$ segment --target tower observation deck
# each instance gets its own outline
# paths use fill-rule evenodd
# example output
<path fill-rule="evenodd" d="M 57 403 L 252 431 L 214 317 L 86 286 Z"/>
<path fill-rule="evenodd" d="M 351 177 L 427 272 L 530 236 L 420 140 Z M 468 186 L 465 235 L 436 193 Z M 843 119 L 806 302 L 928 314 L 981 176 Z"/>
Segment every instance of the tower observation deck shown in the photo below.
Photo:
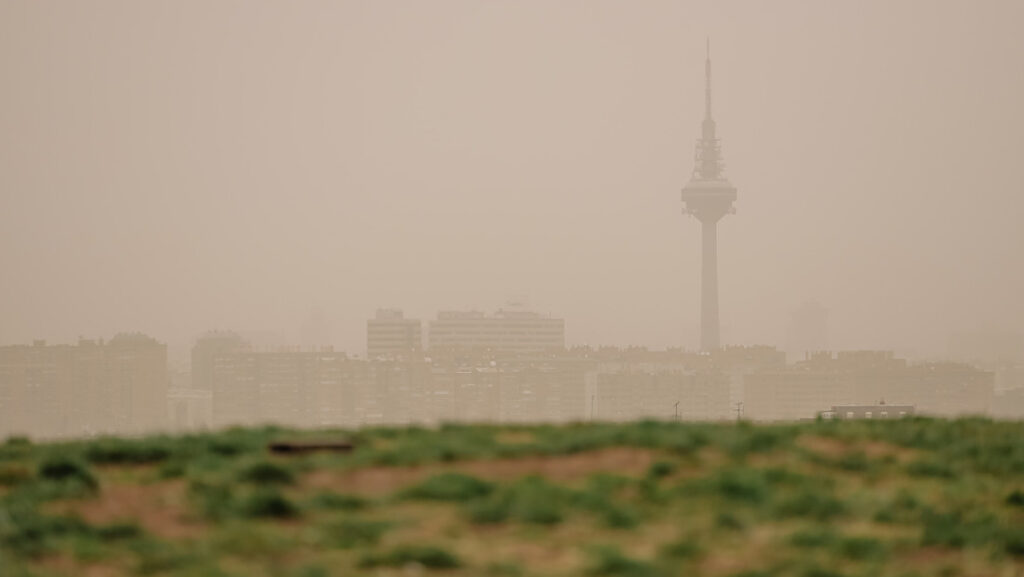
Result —
<path fill-rule="evenodd" d="M 706 64 L 705 115 L 702 125 L 701 137 L 696 142 L 694 171 L 690 180 L 683 189 L 681 197 L 685 207 L 683 212 L 695 217 L 702 225 L 701 312 L 701 350 L 710 351 L 719 348 L 720 342 L 717 268 L 717 223 L 724 215 L 736 212 L 733 205 L 737 197 L 736 188 L 725 178 L 720 142 L 716 135 L 716 124 L 712 117 L 710 48 L 708 43 Z"/>

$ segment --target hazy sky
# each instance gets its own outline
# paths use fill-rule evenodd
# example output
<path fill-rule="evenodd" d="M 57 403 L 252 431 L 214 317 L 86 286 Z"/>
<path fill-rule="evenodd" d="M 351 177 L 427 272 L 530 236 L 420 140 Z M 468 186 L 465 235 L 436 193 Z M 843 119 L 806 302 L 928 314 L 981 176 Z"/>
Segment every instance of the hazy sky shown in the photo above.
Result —
<path fill-rule="evenodd" d="M 680 189 L 688 180 L 702 113 L 705 36 L 711 35 L 716 117 L 730 179 L 738 188 L 737 213 L 719 224 L 722 342 L 783 344 L 790 311 L 811 297 L 830 309 L 831 341 L 835 347 L 941 350 L 950 331 L 981 328 L 1024 329 L 1024 2 L 869 2 L 383 1 L 349 2 L 49 2 L 2 0 L 0 4 L 0 344 L 110 336 L 119 331 L 143 331 L 184 351 L 196 334 L 212 328 L 280 331 L 295 342 L 312 310 L 322 310 L 335 345 L 357 353 L 364 348 L 365 320 L 381 305 L 427 319 L 446 308 L 495 309 L 512 295 L 528 294 L 537 308 L 566 318 L 568 343 L 697 347 L 699 326 L 699 223 L 681 214 Z"/>

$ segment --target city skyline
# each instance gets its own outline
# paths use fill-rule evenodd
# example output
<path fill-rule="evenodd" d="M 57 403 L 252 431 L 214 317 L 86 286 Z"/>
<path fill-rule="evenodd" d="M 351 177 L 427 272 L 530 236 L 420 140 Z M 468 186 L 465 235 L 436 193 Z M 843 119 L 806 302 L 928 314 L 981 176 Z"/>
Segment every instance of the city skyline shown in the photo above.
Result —
<path fill-rule="evenodd" d="M 736 9 L 711 5 L 651 4 L 639 9 L 613 4 L 472 7 L 443 2 L 434 6 L 297 8 L 185 6 L 173 18 L 156 8 L 113 6 L 105 12 L 13 2 L 0 7 L 0 31 L 10 49 L 0 52 L 6 91 L 0 96 L 0 187 L 4 210 L 0 212 L 0 343 L 65 342 L 135 330 L 159 336 L 173 349 L 185 348 L 198 333 L 218 327 L 277 334 L 299 344 L 312 311 L 320 310 L 329 342 L 341 350 L 360 350 L 364 320 L 378 307 L 397 306 L 422 319 L 441 309 L 490 309 L 512 292 L 530 292 L 539 308 L 567 318 L 566 343 L 699 347 L 699 230 L 680 224 L 678 190 L 689 169 L 693 123 L 703 108 L 702 64 L 706 35 L 715 38 L 717 108 L 729 146 L 729 176 L 750 191 L 719 241 L 723 344 L 784 343 L 791 312 L 808 299 L 827 308 L 832 349 L 894 349 L 939 355 L 950 335 L 970 330 L 1022 331 L 1024 278 L 1019 262 L 1022 171 L 1014 158 L 1024 146 L 1022 51 L 1013 23 L 1022 17 L 1020 4 L 990 1 L 971 8 L 952 1 L 896 7 L 882 2 L 827 8 L 807 1 Z"/>
<path fill-rule="evenodd" d="M 395 342 L 397 311 L 384 311 L 372 321 L 388 321 L 384 326 L 367 323 L 367 347 L 378 345 L 378 354 L 362 358 L 328 348 L 259 348 L 234 332 L 209 332 L 193 343 L 188 369 L 170 367 L 166 345 L 145 334 L 119 334 L 108 340 L 82 340 L 74 345 L 36 343 L 0 347 L 0 436 L 29 435 L 37 439 L 200 431 L 237 426 L 273 425 L 306 428 L 412 425 L 431 426 L 447 422 L 515 423 L 656 420 L 722 421 L 743 418 L 756 421 L 801 421 L 828 413 L 833 418 L 890 418 L 918 414 L 936 417 L 977 416 L 1018 419 L 1024 412 L 1024 357 L 912 362 L 886 351 L 807 352 L 802 360 L 791 361 L 776 347 L 724 347 L 711 351 L 655 351 L 642 348 L 549 347 L 553 325 L 527 313 L 488 317 L 466 313 L 439 313 L 447 337 L 435 345 L 405 347 Z"/>

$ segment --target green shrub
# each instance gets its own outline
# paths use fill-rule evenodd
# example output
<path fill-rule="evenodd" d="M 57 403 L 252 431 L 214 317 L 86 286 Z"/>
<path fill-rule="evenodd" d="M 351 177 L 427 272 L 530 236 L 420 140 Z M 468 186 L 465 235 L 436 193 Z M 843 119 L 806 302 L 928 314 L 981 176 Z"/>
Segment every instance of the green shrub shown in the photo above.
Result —
<path fill-rule="evenodd" d="M 881 523 L 913 523 L 918 521 L 925 508 L 914 495 L 914 494 L 906 490 L 901 490 L 893 499 L 881 507 L 874 515 L 874 521 Z"/>
<path fill-rule="evenodd" d="M 91 442 L 86 449 L 85 456 L 88 461 L 97 464 L 149 464 L 163 461 L 170 457 L 172 453 L 169 447 L 164 443 L 152 440 L 141 440 L 137 441 L 109 438 Z"/>
<path fill-rule="evenodd" d="M 433 476 L 416 486 L 406 490 L 402 495 L 406 498 L 427 500 L 450 501 L 465 501 L 489 495 L 495 487 L 490 483 L 462 473 L 442 473 Z"/>
<path fill-rule="evenodd" d="M 86 536 L 75 536 L 61 543 L 59 547 L 60 552 L 70 551 L 71 555 L 78 561 L 85 563 L 96 563 L 110 558 L 113 552 L 114 548 L 96 538 L 95 536 L 88 535 Z"/>
<path fill-rule="evenodd" d="M 696 539 L 682 539 L 666 545 L 659 550 L 659 554 L 664 557 L 679 560 L 690 560 L 702 557 L 704 553 L 704 549 Z"/>
<path fill-rule="evenodd" d="M 622 490 L 631 485 L 634 481 L 630 478 L 615 474 L 601 472 L 590 475 L 587 479 L 585 490 L 587 493 L 605 495 L 609 496 Z"/>
<path fill-rule="evenodd" d="M 18 485 L 32 479 L 33 475 L 32 471 L 28 466 L 17 463 L 4 463 L 0 465 L 0 486 L 6 486 L 10 487 Z"/>
<path fill-rule="evenodd" d="M 194 480 L 189 484 L 188 491 L 189 498 L 196 506 L 204 517 L 211 520 L 222 520 L 231 516 L 235 513 L 235 500 L 229 486 L 223 484 Z"/>
<path fill-rule="evenodd" d="M 173 542 L 153 539 L 139 539 L 131 542 L 130 547 L 138 559 L 133 574 L 146 575 L 170 572 L 186 568 L 197 560 L 195 554 L 187 547 Z"/>
<path fill-rule="evenodd" d="M 203 544 L 205 549 L 220 557 L 238 557 L 244 559 L 259 559 L 274 563 L 295 552 L 296 548 L 302 544 L 314 544 L 320 535 L 310 530 L 294 531 L 293 527 L 281 528 L 270 526 L 264 523 L 250 522 L 228 522 L 209 534 Z"/>
<path fill-rule="evenodd" d="M 550 525 L 559 523 L 563 520 L 562 503 L 568 500 L 569 495 L 567 491 L 559 487 L 552 485 L 540 477 L 527 477 L 511 488 L 512 494 L 511 512 L 513 517 L 522 522 L 545 525 Z"/>
<path fill-rule="evenodd" d="M 927 509 L 922 516 L 924 526 L 921 543 L 926 546 L 939 546 L 953 548 L 961 548 L 971 546 L 981 546 L 989 543 L 998 537 L 1000 530 L 997 520 L 989 513 L 977 513 L 973 515 L 965 515 L 960 512 L 934 512 Z"/>
<path fill-rule="evenodd" d="M 931 477 L 945 479 L 950 479 L 956 476 L 955 471 L 949 466 L 944 463 L 934 460 L 918 460 L 907 465 L 907 473 L 912 476 L 917 477 Z"/>
<path fill-rule="evenodd" d="M 38 476 L 42 479 L 55 482 L 76 484 L 91 490 L 98 489 L 98 482 L 86 466 L 72 459 L 60 457 L 46 459 L 39 467 Z"/>
<path fill-rule="evenodd" d="M 428 569 L 452 569 L 460 567 L 462 564 L 458 557 L 446 550 L 438 547 L 417 545 L 402 545 L 381 553 L 369 553 L 362 556 L 358 563 L 359 568 L 392 567 L 401 567 L 411 564 L 418 564 Z"/>
<path fill-rule="evenodd" d="M 506 492 L 500 495 L 496 495 L 471 501 L 464 507 L 464 511 L 471 522 L 479 524 L 496 524 L 504 522 L 509 518 L 511 511 L 512 499 Z"/>
<path fill-rule="evenodd" d="M 314 508 L 330 510 L 351 511 L 361 510 L 370 507 L 370 501 L 364 498 L 354 495 L 325 492 L 317 495 L 312 499 L 311 503 Z"/>
<path fill-rule="evenodd" d="M 213 455 L 221 457 L 235 457 L 243 454 L 249 451 L 248 447 L 240 441 L 220 438 L 212 438 L 205 445 L 205 451 Z"/>
<path fill-rule="evenodd" d="M 659 485 L 657 479 L 647 476 L 637 481 L 635 486 L 640 499 L 648 503 L 655 504 L 664 504 L 670 499 L 671 493 L 669 490 L 663 490 Z"/>
<path fill-rule="evenodd" d="M 185 463 L 174 461 L 163 463 L 158 471 L 158 477 L 162 479 L 172 479 L 184 477 L 186 470 Z"/>
<path fill-rule="evenodd" d="M 741 531 L 745 530 L 747 525 L 741 518 L 730 512 L 719 512 L 716 516 L 715 521 L 715 525 L 720 528 L 735 531 Z"/>
<path fill-rule="evenodd" d="M 692 430 L 680 430 L 678 431 L 671 431 L 663 441 L 661 447 L 681 456 L 692 456 L 700 449 L 710 443 L 707 435 L 700 431 Z"/>
<path fill-rule="evenodd" d="M 294 474 L 286 468 L 274 463 L 268 462 L 257 462 L 246 467 L 239 473 L 238 478 L 241 481 L 259 485 L 289 485 L 295 482 Z"/>
<path fill-rule="evenodd" d="M 89 536 L 91 530 L 79 517 L 42 515 L 34 507 L 18 504 L 6 508 L 6 527 L 0 525 L 0 544 L 7 550 L 21 557 L 38 557 L 54 551 L 59 539 L 75 536 Z"/>
<path fill-rule="evenodd" d="M 522 577 L 525 572 L 520 564 L 508 562 L 497 562 L 489 565 L 486 569 L 485 574 L 492 577 Z"/>
<path fill-rule="evenodd" d="M 873 462 L 869 460 L 864 452 L 858 451 L 844 454 L 836 462 L 836 466 L 843 470 L 851 472 L 866 472 L 873 468 Z"/>
<path fill-rule="evenodd" d="M 820 521 L 826 521 L 844 514 L 846 510 L 844 503 L 828 494 L 812 490 L 805 490 L 782 500 L 775 506 L 774 511 L 777 516 L 784 518 L 799 517 L 808 518 Z"/>
<path fill-rule="evenodd" d="M 790 535 L 789 542 L 796 547 L 807 548 L 818 548 L 830 546 L 837 542 L 839 538 L 832 530 L 822 528 L 818 529 L 805 529 L 797 531 Z"/>
<path fill-rule="evenodd" d="M 29 438 L 21 436 L 8 437 L 3 443 L 0 443 L 0 461 L 22 459 L 31 454 L 33 447 L 32 441 Z"/>
<path fill-rule="evenodd" d="M 741 468 L 722 471 L 710 479 L 710 485 L 715 492 L 730 500 L 756 504 L 763 502 L 769 493 L 768 486 L 762 473 L 752 469 Z"/>
<path fill-rule="evenodd" d="M 667 461 L 656 461 L 650 465 L 647 472 L 647 476 L 653 478 L 663 478 L 668 476 L 675 472 L 677 466 L 675 463 Z"/>
<path fill-rule="evenodd" d="M 639 525 L 641 519 L 639 513 L 633 508 L 609 502 L 607 506 L 600 510 L 600 515 L 605 525 L 610 528 L 617 529 L 630 529 Z"/>
<path fill-rule="evenodd" d="M 1011 506 L 1020 507 L 1024 507 L 1024 491 L 1018 489 L 1010 493 L 1005 499 L 1005 503 Z"/>
<path fill-rule="evenodd" d="M 264 490 L 253 494 L 241 502 L 240 510 L 243 515 L 254 518 L 293 518 L 299 516 L 300 511 L 292 502 L 278 492 L 271 490 Z"/>
<path fill-rule="evenodd" d="M 607 527 L 623 529 L 635 527 L 640 522 L 640 515 L 635 509 L 624 503 L 616 496 L 620 491 L 631 483 L 630 479 L 619 476 L 606 474 L 599 474 L 589 477 L 586 490 L 579 492 L 563 490 L 563 500 L 568 500 L 573 505 L 589 511 L 598 515 Z"/>
<path fill-rule="evenodd" d="M 520 522 L 545 525 L 553 525 L 563 522 L 564 516 L 561 507 L 556 503 L 543 498 L 536 494 L 527 494 L 517 498 L 514 504 L 514 517 Z"/>
<path fill-rule="evenodd" d="M 331 573 L 326 567 L 316 564 L 306 565 L 300 568 L 294 573 L 294 577 L 330 577 Z"/>
<path fill-rule="evenodd" d="M 1006 532 L 1003 536 L 1003 548 L 1005 552 L 1015 557 L 1024 558 L 1024 529 L 1017 528 Z"/>
<path fill-rule="evenodd" d="M 735 426 L 736 436 L 727 446 L 730 453 L 734 458 L 743 458 L 749 453 L 764 453 L 779 449 L 790 444 L 794 434 L 789 428 L 782 428 L 754 427 L 744 421 Z"/>
<path fill-rule="evenodd" d="M 579 504 L 579 496 L 568 490 L 551 484 L 540 477 L 527 477 L 500 491 L 468 502 L 464 508 L 464 512 L 472 522 L 480 524 L 494 524 L 513 519 L 519 522 L 546 525 L 557 524 L 563 520 L 563 506 L 572 500 Z"/>
<path fill-rule="evenodd" d="M 361 545 L 375 545 L 391 525 L 387 522 L 363 520 L 352 518 L 346 518 L 323 526 L 321 532 L 326 543 L 333 547 L 346 549 Z"/>
<path fill-rule="evenodd" d="M 373 445 L 375 439 L 388 441 L 386 448 L 374 447 L 367 451 L 360 452 L 355 455 L 355 462 L 365 465 L 402 466 L 417 465 L 434 462 L 450 462 L 472 458 L 482 459 L 496 456 L 499 451 L 499 444 L 494 440 L 493 431 L 487 428 L 447 425 L 436 431 L 413 427 L 390 430 L 377 429 L 364 433 L 368 437 L 363 442 Z M 505 451 L 512 453 L 521 450 L 505 446 Z"/>
<path fill-rule="evenodd" d="M 93 533 L 102 541 L 117 541 L 131 539 L 139 537 L 143 535 L 143 531 L 137 524 L 130 522 L 119 522 L 95 528 Z"/>
<path fill-rule="evenodd" d="M 624 577 L 657 577 L 663 575 L 654 565 L 627 557 L 619 549 L 609 546 L 604 547 L 594 547 L 589 552 L 592 559 L 591 564 L 586 571 L 587 575 L 595 576 Z"/>
<path fill-rule="evenodd" d="M 888 552 L 887 547 L 878 539 L 866 537 L 850 537 L 845 538 L 838 542 L 837 547 L 839 554 L 846 558 L 859 561 L 868 560 L 876 560 L 884 558 Z"/>
<path fill-rule="evenodd" d="M 820 488 L 828 486 L 830 481 L 827 477 L 810 477 L 801 473 L 792 470 L 786 467 L 770 467 L 756 472 L 762 476 L 765 482 L 772 486 L 783 486 L 801 488 Z"/>

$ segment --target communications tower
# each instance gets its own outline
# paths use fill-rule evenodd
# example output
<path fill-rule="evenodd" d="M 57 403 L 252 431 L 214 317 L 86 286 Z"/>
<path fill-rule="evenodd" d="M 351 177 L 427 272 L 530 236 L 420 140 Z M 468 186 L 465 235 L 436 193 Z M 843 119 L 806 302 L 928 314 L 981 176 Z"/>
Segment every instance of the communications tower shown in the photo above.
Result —
<path fill-rule="evenodd" d="M 717 265 L 717 223 L 724 215 L 736 212 L 733 204 L 737 197 L 737 190 L 724 176 L 720 142 L 716 135 L 716 124 L 712 117 L 710 45 L 708 40 L 706 66 L 706 103 L 701 135 L 696 144 L 694 170 L 691 178 L 682 191 L 682 200 L 685 204 L 684 213 L 693 216 L 701 223 L 702 233 L 701 314 L 701 351 L 711 351 L 720 347 Z"/>

